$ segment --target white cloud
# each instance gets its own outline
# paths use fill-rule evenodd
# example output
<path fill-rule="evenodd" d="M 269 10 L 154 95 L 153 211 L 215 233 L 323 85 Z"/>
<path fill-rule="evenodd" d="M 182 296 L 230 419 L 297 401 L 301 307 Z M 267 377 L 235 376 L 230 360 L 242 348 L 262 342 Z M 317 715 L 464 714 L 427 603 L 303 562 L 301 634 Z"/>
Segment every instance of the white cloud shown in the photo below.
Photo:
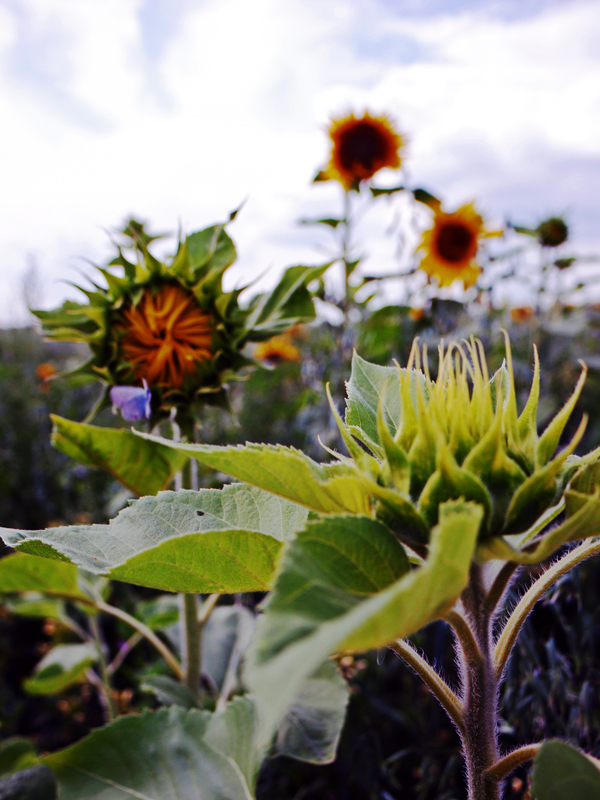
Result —
<path fill-rule="evenodd" d="M 443 193 L 453 205 L 477 196 L 488 213 L 499 217 L 513 209 L 524 215 L 569 210 L 584 246 L 600 245 L 590 209 L 600 209 L 596 188 L 599 158 L 600 62 L 595 45 L 600 34 L 600 15 L 596 2 L 570 3 L 523 21 L 503 22 L 472 12 L 428 19 L 400 19 L 376 4 L 216 0 L 191 5 L 152 65 L 141 41 L 140 0 L 104 0 L 102 4 L 68 0 L 20 0 L 18 16 L 0 7 L 0 117 L 3 121 L 2 192 L 0 207 L 1 286 L 0 325 L 23 318 L 13 298 L 29 252 L 36 255 L 45 280 L 47 304 L 56 304 L 69 290 L 53 281 L 67 277 L 77 254 L 101 261 L 110 251 L 103 228 L 116 226 L 129 213 L 148 218 L 155 229 L 197 228 L 222 218 L 246 197 L 249 201 L 231 229 L 240 251 L 239 281 L 264 269 L 320 258 L 315 246 L 327 237 L 294 225 L 298 217 L 336 214 L 341 200 L 336 185 L 309 186 L 310 178 L 327 157 L 327 143 L 323 128 L 330 116 L 353 107 L 392 112 L 410 139 L 408 164 L 412 181 Z M 380 272 L 393 266 L 392 249 L 379 241 L 373 247 Z M 383 223 L 367 222 L 362 233 L 380 237 Z"/>

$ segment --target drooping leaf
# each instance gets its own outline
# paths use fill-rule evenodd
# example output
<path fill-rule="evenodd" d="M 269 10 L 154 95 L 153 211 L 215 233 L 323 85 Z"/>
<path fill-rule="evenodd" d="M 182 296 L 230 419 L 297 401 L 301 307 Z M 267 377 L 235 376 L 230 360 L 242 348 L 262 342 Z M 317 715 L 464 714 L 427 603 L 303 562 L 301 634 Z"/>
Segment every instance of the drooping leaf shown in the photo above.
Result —
<path fill-rule="evenodd" d="M 321 513 L 348 513 L 371 514 L 371 499 L 359 476 L 353 468 L 342 464 L 319 464 L 300 451 L 279 445 L 251 444 L 245 446 L 227 447 L 193 444 L 177 443 L 147 434 L 135 433 L 140 437 L 165 444 L 193 457 L 202 463 L 249 484 Z"/>
<path fill-rule="evenodd" d="M 0 560 L 0 595 L 15 593 L 36 592 L 44 595 L 78 600 L 89 603 L 91 599 L 79 588 L 77 569 L 71 564 L 58 560 L 51 560 L 24 553 L 15 553 L 6 556 Z"/>
<path fill-rule="evenodd" d="M 249 650 L 246 678 L 259 704 L 264 734 L 276 727 L 303 683 L 333 653 L 348 650 L 360 651 L 383 646 L 398 638 L 409 635 L 441 615 L 456 599 L 466 584 L 483 510 L 472 502 L 452 501 L 441 506 L 439 524 L 433 529 L 428 557 L 421 566 L 409 572 L 403 571 L 401 556 L 394 563 L 387 549 L 393 547 L 383 524 L 375 536 L 375 521 L 359 517 L 330 517 L 307 526 L 286 549 L 270 599 Z"/>
<path fill-rule="evenodd" d="M 92 573 L 108 575 L 115 579 L 168 591 L 228 593 L 268 589 L 270 585 L 278 553 L 284 538 L 303 526 L 308 512 L 303 508 L 249 486 L 234 484 L 219 490 L 168 492 L 140 499 L 124 510 L 108 525 L 89 525 L 51 528 L 43 531 L 21 531 L 0 528 L 0 535 L 9 546 L 48 557 L 66 559 Z"/>
<path fill-rule="evenodd" d="M 90 643 L 59 645 L 51 649 L 37 666 L 33 676 L 24 681 L 24 688 L 28 693 L 38 695 L 48 695 L 58 693 L 79 682 L 84 678 L 86 672 L 98 658 L 98 653 L 96 647 Z"/>
<path fill-rule="evenodd" d="M 131 800 L 135 798 L 146 800 L 251 800 L 252 794 L 244 777 L 244 768 L 236 763 L 231 742 L 225 754 L 215 746 L 224 747 L 228 743 L 213 732 L 214 745 L 209 739 L 212 717 L 209 712 L 172 706 L 168 709 L 122 717 L 64 750 L 44 757 L 44 761 L 53 771 L 58 782 L 61 800 Z"/>
<path fill-rule="evenodd" d="M 255 625 L 255 617 L 247 608 L 241 605 L 221 606 L 215 608 L 202 630 L 201 649 L 201 672 L 211 680 L 218 692 L 222 691 L 226 676 L 230 684 L 229 691 L 233 691 L 239 687 L 238 674 L 240 660 L 248 645 Z"/>
<path fill-rule="evenodd" d="M 130 430 L 105 428 L 71 421 L 52 414 L 53 426 L 52 443 L 58 449 L 86 466 L 102 469 L 110 474 L 138 495 L 153 495 L 167 487 L 187 460 L 185 455 L 151 442 L 142 443 Z"/>
<path fill-rule="evenodd" d="M 327 263 L 319 266 L 293 266 L 288 268 L 272 291 L 264 294 L 260 297 L 255 307 L 248 316 L 245 325 L 247 330 L 261 330 L 261 328 L 272 330 L 275 324 L 279 323 L 282 329 L 289 327 L 300 318 L 307 319 L 313 318 L 315 313 L 311 295 L 306 286 L 312 281 L 321 277 L 331 264 Z"/>
<path fill-rule="evenodd" d="M 535 800 L 600 800 L 600 770 L 586 755 L 566 743 L 556 740 L 544 742 L 534 761 L 533 778 L 533 789 Z"/>
<path fill-rule="evenodd" d="M 338 742 L 344 722 L 348 696 L 348 687 L 331 661 L 325 661 L 312 676 L 305 680 L 278 727 L 273 744 L 274 753 L 313 763 L 331 763 L 335 758 Z"/>

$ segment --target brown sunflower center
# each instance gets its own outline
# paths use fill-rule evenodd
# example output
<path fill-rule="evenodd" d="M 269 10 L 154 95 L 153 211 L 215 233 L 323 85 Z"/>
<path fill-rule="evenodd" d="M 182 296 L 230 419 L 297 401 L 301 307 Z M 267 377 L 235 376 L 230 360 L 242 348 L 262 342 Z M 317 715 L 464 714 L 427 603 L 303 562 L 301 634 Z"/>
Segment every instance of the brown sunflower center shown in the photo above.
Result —
<path fill-rule="evenodd" d="M 389 147 L 388 138 L 380 128 L 366 120 L 359 120 L 347 128 L 340 137 L 337 153 L 340 165 L 349 172 L 357 167 L 363 168 L 366 172 L 375 172 L 381 163 L 387 160 Z"/>
<path fill-rule="evenodd" d="M 456 222 L 447 222 L 441 226 L 436 236 L 435 247 L 439 256 L 445 261 L 454 264 L 459 263 L 473 256 L 476 249 L 476 237 L 474 232 L 468 227 L 463 224 Z"/>
<path fill-rule="evenodd" d="M 137 381 L 146 380 L 150 386 L 159 385 L 178 389 L 184 385 L 186 378 L 195 375 L 198 363 L 212 357 L 211 345 L 212 339 L 211 318 L 199 306 L 193 294 L 176 285 L 165 285 L 157 291 L 147 288 L 136 306 L 130 305 L 120 312 L 116 327 L 125 333 L 120 343 L 121 354 L 132 366 L 134 377 Z"/>

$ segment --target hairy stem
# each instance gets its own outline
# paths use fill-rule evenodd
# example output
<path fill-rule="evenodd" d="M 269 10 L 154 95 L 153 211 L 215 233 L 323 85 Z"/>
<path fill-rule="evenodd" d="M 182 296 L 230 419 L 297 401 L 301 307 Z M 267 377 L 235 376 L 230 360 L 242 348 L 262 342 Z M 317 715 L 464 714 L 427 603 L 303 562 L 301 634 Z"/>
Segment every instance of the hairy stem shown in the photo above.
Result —
<path fill-rule="evenodd" d="M 397 653 L 416 673 L 427 686 L 431 692 L 436 698 L 456 727 L 462 734 L 463 728 L 463 719 L 461 701 L 447 684 L 433 668 L 416 650 L 408 641 L 400 639 L 389 645 L 390 649 Z"/>
<path fill-rule="evenodd" d="M 478 643 L 469 625 L 463 616 L 454 610 L 451 610 L 444 615 L 444 619 L 450 624 L 454 631 L 455 635 L 460 642 L 462 650 L 470 665 L 480 663 L 483 659 Z"/>
<path fill-rule="evenodd" d="M 96 604 L 98 609 L 118 618 L 125 622 L 135 629 L 151 643 L 164 659 L 179 680 L 183 680 L 183 672 L 180 664 L 171 651 L 156 635 L 149 627 L 139 620 L 120 609 L 110 605 L 99 599 Z"/>
<path fill-rule="evenodd" d="M 530 744 L 518 748 L 507 754 L 486 770 L 488 776 L 497 780 L 501 780 L 509 775 L 515 769 L 522 764 L 535 758 L 541 747 L 541 744 Z"/>
<path fill-rule="evenodd" d="M 600 552 L 600 539 L 591 541 L 586 541 L 575 548 L 552 565 L 538 578 L 524 595 L 516 606 L 508 619 L 496 644 L 494 652 L 494 661 L 497 678 L 501 678 L 507 663 L 508 659 L 522 626 L 536 603 L 551 586 L 572 568 L 591 556 Z"/>
<path fill-rule="evenodd" d="M 500 785 L 498 780 L 487 775 L 487 769 L 498 761 L 497 721 L 498 687 L 492 651 L 491 615 L 485 611 L 485 590 L 480 566 L 473 564 L 471 568 L 470 581 L 462 596 L 466 617 L 478 647 L 480 658 L 472 659 L 468 649 L 464 648 L 458 635 L 456 639 L 463 690 L 463 728 L 461 734 L 467 773 L 468 793 L 469 800 L 500 800 Z"/>

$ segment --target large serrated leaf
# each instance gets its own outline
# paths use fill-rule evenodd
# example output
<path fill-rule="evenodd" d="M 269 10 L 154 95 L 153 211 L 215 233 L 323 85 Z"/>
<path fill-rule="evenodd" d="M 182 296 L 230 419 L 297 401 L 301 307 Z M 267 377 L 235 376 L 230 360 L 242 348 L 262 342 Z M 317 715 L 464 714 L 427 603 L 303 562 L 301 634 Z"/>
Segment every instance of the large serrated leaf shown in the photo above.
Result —
<path fill-rule="evenodd" d="M 116 579 L 169 591 L 229 593 L 243 591 L 265 590 L 269 588 L 277 556 L 283 540 L 304 525 L 308 513 L 305 509 L 250 486 L 234 484 L 219 490 L 164 492 L 155 497 L 142 498 L 123 511 L 108 525 L 58 527 L 40 531 L 21 531 L 0 528 L 0 535 L 9 546 L 46 556 L 67 559 L 90 572 L 109 575 Z"/>
<path fill-rule="evenodd" d="M 0 560 L 0 594 L 31 592 L 41 593 L 45 595 L 89 602 L 89 597 L 83 593 L 78 584 L 78 576 L 76 567 L 71 564 L 65 562 L 29 555 L 25 553 L 15 553 L 6 556 Z"/>
<path fill-rule="evenodd" d="M 200 462 L 235 478 L 316 511 L 328 514 L 349 512 L 360 514 L 371 514 L 371 497 L 361 480 L 359 473 L 352 467 L 344 464 L 319 464 L 300 451 L 279 445 L 251 444 L 244 446 L 217 446 L 178 443 L 148 434 L 137 432 L 137 436 L 169 446 L 195 458 Z"/>
<path fill-rule="evenodd" d="M 52 442 L 57 449 L 86 466 L 102 469 L 110 474 L 137 495 L 153 495 L 166 488 L 188 459 L 185 455 L 155 443 L 141 442 L 130 430 L 105 428 L 71 421 L 52 414 L 53 425 Z"/>
<path fill-rule="evenodd" d="M 331 654 L 346 650 L 361 651 L 386 645 L 398 638 L 409 635 L 440 616 L 456 599 L 466 585 L 483 511 L 478 505 L 453 500 L 440 507 L 440 522 L 432 532 L 429 555 L 423 565 L 412 571 L 396 574 L 390 565 L 386 581 L 383 570 L 375 574 L 379 562 L 374 553 L 365 553 L 375 542 L 372 529 L 367 535 L 366 527 L 374 524 L 372 520 L 357 517 L 327 518 L 306 528 L 288 547 L 281 562 L 273 592 L 249 650 L 246 677 L 259 705 L 265 733 L 276 727 L 303 683 Z M 313 573 L 302 537 L 310 544 L 319 530 L 325 540 L 336 541 L 335 532 L 327 529 L 331 525 L 339 526 L 343 522 L 344 537 L 338 541 L 342 554 L 354 551 L 353 564 L 344 563 L 332 547 L 326 552 L 321 551 Z M 357 586 L 356 570 L 362 567 L 364 573 Z M 364 595 L 355 594 L 362 584 Z"/>
<path fill-rule="evenodd" d="M 174 707 L 122 718 L 96 731 L 65 750 L 44 757 L 44 761 L 52 770 L 57 778 L 61 800 L 160 800 L 251 800 L 252 795 L 244 777 L 244 766 L 236 763 L 232 745 L 225 737 L 219 737 L 211 725 L 213 718 L 210 713 Z M 223 753 L 219 747 L 230 749 Z M 210 734 L 215 743 L 209 741 Z"/>
<path fill-rule="evenodd" d="M 600 800 L 600 770 L 586 755 L 566 743 L 556 740 L 544 742 L 535 759 L 533 773 L 533 790 L 536 800 Z"/>

